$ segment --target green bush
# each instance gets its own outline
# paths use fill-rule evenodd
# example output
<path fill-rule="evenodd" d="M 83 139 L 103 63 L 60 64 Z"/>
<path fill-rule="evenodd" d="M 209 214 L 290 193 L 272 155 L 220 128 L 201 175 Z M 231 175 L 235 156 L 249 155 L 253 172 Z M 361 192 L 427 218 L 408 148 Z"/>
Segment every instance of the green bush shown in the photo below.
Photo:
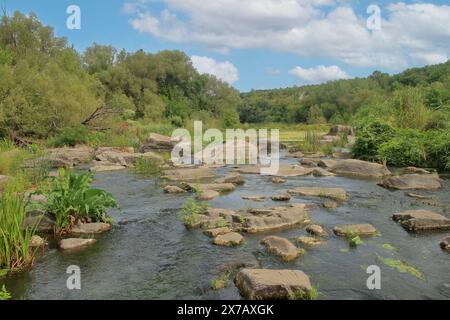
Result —
<path fill-rule="evenodd" d="M 372 121 L 362 126 L 357 129 L 357 139 L 352 151 L 355 158 L 366 160 L 370 160 L 374 159 L 378 157 L 378 151 L 381 145 L 389 141 L 394 137 L 396 132 L 394 128 L 389 125 L 378 120 L 372 120 Z"/>
<path fill-rule="evenodd" d="M 380 158 L 386 160 L 391 165 L 399 167 L 410 166 L 426 166 L 427 162 L 427 154 L 424 142 L 424 135 L 417 131 L 411 129 L 409 130 L 399 130 L 396 136 L 392 139 L 382 144 L 379 149 L 379 154 Z"/>
<path fill-rule="evenodd" d="M 73 147 L 79 144 L 86 144 L 88 141 L 88 130 L 83 126 L 77 126 L 79 127 L 67 128 L 60 132 L 54 137 L 53 142 L 54 147 Z"/>
<path fill-rule="evenodd" d="M 450 170 L 450 130 L 434 130 L 426 132 L 424 136 L 425 140 L 424 143 L 427 154 L 427 166 L 440 169 Z"/>
<path fill-rule="evenodd" d="M 207 204 L 200 202 L 198 202 L 193 199 L 189 199 L 184 205 L 181 212 L 179 216 L 179 218 L 189 230 L 195 227 L 199 220 L 199 216 L 204 213 L 208 206 Z"/>
<path fill-rule="evenodd" d="M 94 222 L 103 222 L 108 223 L 112 221 L 106 212 L 110 208 L 119 208 L 115 199 L 111 194 L 99 189 L 95 189 L 91 187 L 94 175 L 91 173 L 86 173 L 78 175 L 71 171 L 67 170 L 60 170 L 58 177 L 51 177 L 50 188 L 46 210 L 55 216 L 56 220 L 56 233 L 68 232 L 77 219 L 88 219 Z"/>

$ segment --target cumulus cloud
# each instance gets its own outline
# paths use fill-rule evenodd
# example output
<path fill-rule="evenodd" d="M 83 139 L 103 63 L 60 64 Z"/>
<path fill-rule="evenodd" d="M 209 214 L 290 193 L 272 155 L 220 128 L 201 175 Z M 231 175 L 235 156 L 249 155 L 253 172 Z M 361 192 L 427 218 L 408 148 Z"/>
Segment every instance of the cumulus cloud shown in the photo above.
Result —
<path fill-rule="evenodd" d="M 303 84 L 318 84 L 329 81 L 343 79 L 348 79 L 351 77 L 338 67 L 339 66 L 328 66 L 330 67 L 323 66 L 319 66 L 311 68 L 303 68 L 298 66 L 290 70 L 289 73 L 299 78 L 302 85 Z"/>
<path fill-rule="evenodd" d="M 392 3 L 382 8 L 382 29 L 374 32 L 367 29 L 366 22 L 368 15 L 364 12 L 357 13 L 351 5 L 356 1 L 348 0 L 222 0 L 209 1 L 189 0 L 164 0 L 166 9 L 156 14 L 151 12 L 145 0 L 140 0 L 136 10 L 132 15 L 130 22 L 135 29 L 169 41 L 197 43 L 217 51 L 226 52 L 233 49 L 262 48 L 298 54 L 303 57 L 319 57 L 336 59 L 351 66 L 381 68 L 397 71 L 413 65 L 420 65 L 444 61 L 450 54 L 450 6 L 427 3 Z"/>
<path fill-rule="evenodd" d="M 204 74 L 208 74 L 216 76 L 217 78 L 230 84 L 232 84 L 239 80 L 239 75 L 238 70 L 232 63 L 228 61 L 222 62 L 218 62 L 212 58 L 201 56 L 192 56 L 191 59 L 193 65 L 199 73 Z"/>

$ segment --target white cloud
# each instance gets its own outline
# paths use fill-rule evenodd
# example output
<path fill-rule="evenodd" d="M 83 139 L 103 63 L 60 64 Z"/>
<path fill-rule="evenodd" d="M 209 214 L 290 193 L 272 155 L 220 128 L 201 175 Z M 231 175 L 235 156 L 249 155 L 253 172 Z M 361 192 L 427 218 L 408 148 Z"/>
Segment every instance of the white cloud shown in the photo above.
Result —
<path fill-rule="evenodd" d="M 382 8 L 382 29 L 374 32 L 369 31 L 366 26 L 367 15 L 364 11 L 357 14 L 351 6 L 353 0 L 219 0 L 211 1 L 189 0 L 163 0 L 167 9 L 156 15 L 152 14 L 145 4 L 146 0 L 140 0 L 138 8 L 130 22 L 135 29 L 169 41 L 194 43 L 204 45 L 210 49 L 226 53 L 231 49 L 262 48 L 298 54 L 303 57 L 319 57 L 336 59 L 351 66 L 381 68 L 397 71 L 412 66 L 444 61 L 450 52 L 450 6 L 427 3 L 392 3 Z"/>
<path fill-rule="evenodd" d="M 289 73 L 299 78 L 302 85 L 303 84 L 318 84 L 329 81 L 343 79 L 348 79 L 351 77 L 347 74 L 337 66 L 328 66 L 330 67 L 322 66 L 318 66 L 311 68 L 306 69 L 298 66 L 289 71 Z"/>
<path fill-rule="evenodd" d="M 271 75 L 274 76 L 279 75 L 281 74 L 281 70 L 280 70 L 276 68 L 271 67 L 267 67 L 265 70 L 265 72 L 267 75 Z"/>
<path fill-rule="evenodd" d="M 217 78 L 230 84 L 232 84 L 239 80 L 239 75 L 238 70 L 232 63 L 228 61 L 222 62 L 218 62 L 212 58 L 199 56 L 192 56 L 191 59 L 193 65 L 199 73 L 204 74 L 208 74 L 216 76 Z"/>

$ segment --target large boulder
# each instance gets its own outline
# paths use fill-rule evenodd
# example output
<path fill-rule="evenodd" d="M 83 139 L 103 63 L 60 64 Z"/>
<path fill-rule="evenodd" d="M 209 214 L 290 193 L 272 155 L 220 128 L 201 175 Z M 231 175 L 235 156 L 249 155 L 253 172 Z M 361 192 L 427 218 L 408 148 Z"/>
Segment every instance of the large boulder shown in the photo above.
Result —
<path fill-rule="evenodd" d="M 61 240 L 60 244 L 60 248 L 63 250 L 71 250 L 80 249 L 96 243 L 96 239 L 85 239 L 75 238 L 71 238 L 69 239 L 65 239 Z"/>
<path fill-rule="evenodd" d="M 214 238 L 213 243 L 216 245 L 221 246 L 225 246 L 229 247 L 233 246 L 237 246 L 243 243 L 245 241 L 244 240 L 243 236 L 238 233 L 234 232 L 229 232 L 231 233 L 221 234 Z"/>
<path fill-rule="evenodd" d="M 367 237 L 376 235 L 379 232 L 372 225 L 368 224 L 355 224 L 357 225 L 352 225 L 338 226 L 334 228 L 334 232 L 337 236 L 341 236 L 346 237 L 350 235 L 354 235 L 358 236 Z"/>
<path fill-rule="evenodd" d="M 412 210 L 399 213 L 393 214 L 393 220 L 399 223 L 406 229 L 414 232 L 418 231 L 437 230 L 450 230 L 450 219 L 447 218 L 439 214 L 430 211 L 424 210 Z"/>
<path fill-rule="evenodd" d="M 111 229 L 111 225 L 106 223 L 78 223 L 77 225 L 73 226 L 71 230 L 71 234 L 80 236 L 100 234 L 108 231 Z"/>
<path fill-rule="evenodd" d="M 25 163 L 25 167 L 34 167 L 42 163 L 44 163 L 51 168 L 73 167 L 81 164 L 90 162 L 92 159 L 94 154 L 94 150 L 90 147 L 86 146 L 77 146 L 72 148 L 57 148 L 49 149 L 45 152 L 47 153 L 44 157 L 29 161 Z"/>
<path fill-rule="evenodd" d="M 264 238 L 261 242 L 268 250 L 270 254 L 275 255 L 281 257 L 284 261 L 289 262 L 294 260 L 298 258 L 300 254 L 300 250 L 293 244 L 287 239 L 275 236 L 271 236 Z"/>
<path fill-rule="evenodd" d="M 438 175 L 430 174 L 406 174 L 408 175 L 397 176 L 388 178 L 382 181 L 380 185 L 388 189 L 403 190 L 417 189 L 420 190 L 435 190 L 443 188 L 443 183 Z"/>
<path fill-rule="evenodd" d="M 383 165 L 381 164 L 358 160 L 352 159 L 347 159 L 345 160 L 322 160 L 319 164 L 319 166 L 326 168 L 333 173 L 344 176 L 375 179 L 380 179 L 386 176 L 390 176 L 391 172 Z"/>
<path fill-rule="evenodd" d="M 56 223 L 56 222 L 53 216 L 39 210 L 33 210 L 35 211 L 28 212 L 26 217 L 23 222 L 23 228 L 25 229 L 29 228 L 30 229 L 35 229 L 39 233 L 53 233 Z"/>
<path fill-rule="evenodd" d="M 100 162 L 111 163 L 116 165 L 120 165 L 125 167 L 129 167 L 133 166 L 136 161 L 140 158 L 146 160 L 153 161 L 160 164 L 164 163 L 164 159 L 159 155 L 153 152 L 139 153 L 135 153 L 133 147 L 127 148 L 120 148 L 106 147 L 102 147 L 97 150 L 95 155 L 95 159 Z"/>
<path fill-rule="evenodd" d="M 347 193 L 344 189 L 340 188 L 330 188 L 310 187 L 300 187 L 288 190 L 288 193 L 292 195 L 296 195 L 314 197 L 320 197 L 329 198 L 338 201 L 345 201 L 348 197 Z"/>
<path fill-rule="evenodd" d="M 448 238 L 443 239 L 441 243 L 440 244 L 441 248 L 444 250 L 445 250 L 450 253 L 450 237 L 446 237 Z"/>
<path fill-rule="evenodd" d="M 168 170 L 163 171 L 162 178 L 172 181 L 195 181 L 203 179 L 211 178 L 215 177 L 214 171 L 210 168 L 202 167 L 197 168 L 184 168 Z"/>
<path fill-rule="evenodd" d="M 309 277 L 304 272 L 297 270 L 280 270 L 258 269 L 243 269 L 236 275 L 235 282 L 242 295 L 247 299 L 252 300 L 277 300 L 288 299 L 292 293 L 301 290 L 307 292 L 309 292 L 312 288 Z"/>
<path fill-rule="evenodd" d="M 140 150 L 141 153 L 145 153 L 151 151 L 172 151 L 173 149 L 181 140 L 180 138 L 173 139 L 170 137 L 154 133 L 151 133 L 145 143 L 141 145 Z"/>
<path fill-rule="evenodd" d="M 284 229 L 306 224 L 311 222 L 306 209 L 306 205 L 297 204 L 293 205 L 262 210 L 249 210 L 250 215 L 243 216 L 243 230 L 249 233 L 255 233 L 271 231 L 279 229 Z"/>

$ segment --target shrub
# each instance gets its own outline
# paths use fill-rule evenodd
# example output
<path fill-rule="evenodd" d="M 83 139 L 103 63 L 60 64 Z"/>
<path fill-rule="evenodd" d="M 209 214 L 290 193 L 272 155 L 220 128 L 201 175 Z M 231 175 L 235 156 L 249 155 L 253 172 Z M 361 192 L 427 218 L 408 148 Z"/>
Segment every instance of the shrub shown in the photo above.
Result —
<path fill-rule="evenodd" d="M 357 139 L 355 144 L 352 150 L 354 157 L 359 159 L 370 160 L 377 158 L 379 149 L 382 144 L 389 141 L 394 137 L 396 132 L 394 128 L 389 125 L 378 120 L 374 120 L 358 128 L 357 135 Z"/>
<path fill-rule="evenodd" d="M 180 216 L 179 214 L 179 219 L 183 222 L 186 227 L 190 229 L 195 227 L 199 220 L 199 215 L 203 214 L 207 208 L 208 206 L 206 203 L 198 202 L 193 199 L 189 199 L 184 205 L 182 209 Z"/>
<path fill-rule="evenodd" d="M 424 135 L 418 131 L 412 130 L 400 130 L 394 138 L 382 144 L 379 149 L 379 156 L 390 164 L 397 167 L 410 166 L 426 166 L 427 162 L 427 153 L 424 142 Z"/>
<path fill-rule="evenodd" d="M 73 147 L 79 144 L 86 144 L 88 141 L 88 130 L 83 126 L 76 126 L 78 127 L 68 128 L 64 129 L 57 134 L 54 138 L 52 143 L 54 147 Z"/>
<path fill-rule="evenodd" d="M 133 171 L 137 174 L 143 175 L 147 175 L 159 177 L 161 173 L 160 166 L 158 162 L 154 160 L 141 157 L 138 157 L 134 163 Z"/>
<path fill-rule="evenodd" d="M 317 132 L 313 131 L 307 131 L 305 135 L 304 141 L 301 144 L 300 149 L 305 152 L 316 152 L 320 150 L 321 148 L 321 143 L 322 135 Z"/>
<path fill-rule="evenodd" d="M 310 301 L 317 300 L 319 296 L 319 293 L 317 288 L 313 286 L 310 290 L 298 289 L 293 291 L 289 293 L 288 298 L 288 300 L 303 300 Z"/>
<path fill-rule="evenodd" d="M 424 143 L 427 155 L 427 164 L 428 166 L 440 169 L 450 170 L 450 130 L 432 130 L 434 131 L 429 131 L 424 135 L 425 139 Z"/>
<path fill-rule="evenodd" d="M 25 203 L 23 195 L 17 192 L 15 188 L 8 186 L 2 195 L 0 205 L 0 269 L 6 268 L 10 270 L 26 268 L 34 263 L 34 251 L 31 247 L 31 239 L 35 232 L 32 228 L 23 229 L 23 223 L 26 216 Z"/>
<path fill-rule="evenodd" d="M 75 220 L 82 219 L 87 219 L 96 222 L 103 222 L 108 223 L 112 221 L 106 212 L 110 208 L 119 208 L 116 200 L 111 194 L 99 189 L 95 189 L 91 187 L 94 175 L 91 173 L 86 173 L 78 175 L 69 170 L 60 170 L 59 177 L 50 177 L 50 190 L 48 196 L 48 202 L 46 206 L 47 211 L 55 216 L 56 220 L 56 232 L 63 233 L 70 230 Z"/>

